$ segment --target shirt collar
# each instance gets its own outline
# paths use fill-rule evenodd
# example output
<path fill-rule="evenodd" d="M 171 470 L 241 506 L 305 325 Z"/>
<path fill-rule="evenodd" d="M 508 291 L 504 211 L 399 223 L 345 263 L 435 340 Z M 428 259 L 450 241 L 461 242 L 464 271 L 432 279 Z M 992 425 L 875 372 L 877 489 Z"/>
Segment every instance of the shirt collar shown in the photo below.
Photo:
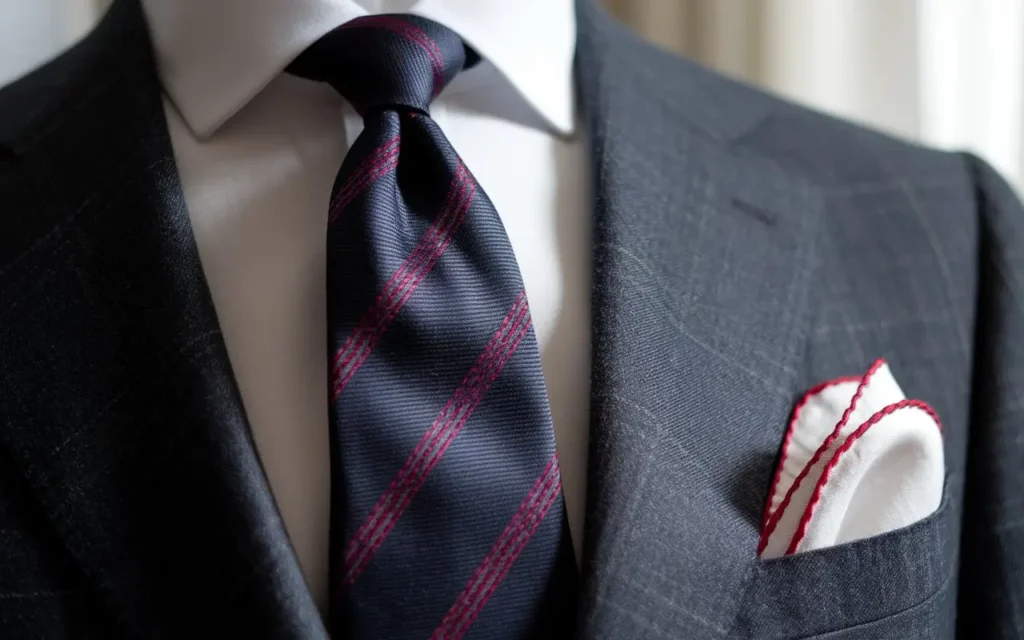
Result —
<path fill-rule="evenodd" d="M 396 9 L 392 0 L 288 0 L 143 0 L 164 89 L 196 136 L 207 138 L 263 89 L 299 53 L 330 30 L 359 16 Z M 539 116 L 562 135 L 572 133 L 575 112 L 572 73 L 576 34 L 575 12 L 572 0 L 405 0 L 403 8 L 453 29 L 503 76 Z"/>

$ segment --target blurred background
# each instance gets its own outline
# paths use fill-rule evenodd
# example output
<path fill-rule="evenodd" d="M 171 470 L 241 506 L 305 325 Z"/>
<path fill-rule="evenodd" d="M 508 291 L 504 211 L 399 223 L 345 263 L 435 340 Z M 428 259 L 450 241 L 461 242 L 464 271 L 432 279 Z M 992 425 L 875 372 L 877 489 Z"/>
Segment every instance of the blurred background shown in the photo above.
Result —
<path fill-rule="evenodd" d="M 1024 0 L 602 0 L 615 15 L 655 43 L 698 60 L 718 70 L 809 105 L 932 145 L 976 151 L 1024 191 Z M 110 0 L 0 0 L 0 86 L 15 78 L 83 35 Z"/>

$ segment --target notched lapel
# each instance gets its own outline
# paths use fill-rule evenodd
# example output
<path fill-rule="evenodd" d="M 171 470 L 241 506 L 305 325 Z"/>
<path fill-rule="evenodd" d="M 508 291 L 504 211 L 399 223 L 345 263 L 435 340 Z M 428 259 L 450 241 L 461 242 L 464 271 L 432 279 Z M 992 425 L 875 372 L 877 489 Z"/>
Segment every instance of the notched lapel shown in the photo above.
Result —
<path fill-rule="evenodd" d="M 756 554 L 758 520 L 793 394 L 809 321 L 808 290 L 823 199 L 817 188 L 731 140 L 728 128 L 743 129 L 758 118 L 755 110 L 719 113 L 713 109 L 715 84 L 727 82 L 642 45 L 590 9 L 582 10 L 578 69 L 585 117 L 595 157 L 595 187 L 592 412 L 582 627 L 583 637 L 715 637 L 729 634 Z"/>
<path fill-rule="evenodd" d="M 99 88 L 86 94 L 65 96 L 56 104 L 79 104 L 55 115 L 43 134 L 20 152 L 17 162 L 33 169 L 35 206 L 15 213 L 36 216 L 22 239 L 8 240 L 0 272 L 0 446 L 46 514 L 48 522 L 100 596 L 116 626 L 129 637 L 190 637 L 201 624 L 205 635 L 310 638 L 327 636 L 276 511 L 256 454 L 203 276 L 174 166 L 146 30 L 138 3 L 129 0 L 116 3 L 102 26 L 73 54 Z"/>

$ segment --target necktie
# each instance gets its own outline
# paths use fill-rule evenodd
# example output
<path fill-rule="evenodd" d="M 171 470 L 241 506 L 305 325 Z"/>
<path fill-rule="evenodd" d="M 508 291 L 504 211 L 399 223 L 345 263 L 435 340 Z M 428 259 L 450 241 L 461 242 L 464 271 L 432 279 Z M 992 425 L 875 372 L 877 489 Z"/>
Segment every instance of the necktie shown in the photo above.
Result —
<path fill-rule="evenodd" d="M 342 164 L 331 193 L 328 235 L 328 307 L 332 466 L 330 627 L 335 638 L 435 639 L 569 637 L 574 616 L 576 571 L 566 526 L 558 464 L 538 349 L 515 256 L 493 205 L 429 115 L 429 104 L 451 79 L 477 58 L 455 33 L 432 21 L 412 16 L 383 15 L 358 18 L 327 34 L 301 55 L 288 70 L 298 75 L 328 82 L 360 112 L 365 125 Z"/>

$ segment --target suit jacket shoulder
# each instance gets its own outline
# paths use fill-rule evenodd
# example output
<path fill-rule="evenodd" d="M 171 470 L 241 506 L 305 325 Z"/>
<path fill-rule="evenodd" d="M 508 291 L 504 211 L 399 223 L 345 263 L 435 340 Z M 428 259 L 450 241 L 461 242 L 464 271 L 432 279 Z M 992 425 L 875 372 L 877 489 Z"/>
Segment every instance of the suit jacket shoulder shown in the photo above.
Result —
<path fill-rule="evenodd" d="M 616 356 L 595 349 L 592 447 L 588 523 L 593 523 L 587 596 L 597 603 L 585 629 L 610 636 L 693 637 L 802 637 L 845 630 L 851 637 L 953 637 L 957 629 L 986 637 L 1016 637 L 1024 578 L 1019 502 L 1006 497 L 1024 480 L 1008 459 L 1022 455 L 1018 447 L 1000 449 L 996 442 L 1021 442 L 1018 410 L 1024 360 L 1020 349 L 1024 240 L 1021 206 L 1007 184 L 977 158 L 926 147 L 802 107 L 656 49 L 593 11 L 582 12 L 577 77 L 593 150 L 598 215 L 595 219 L 594 340 Z M 800 392 L 825 380 L 862 372 L 876 358 L 887 358 L 907 396 L 928 401 L 943 419 L 947 474 L 945 507 L 920 526 L 770 565 L 753 562 L 758 520 L 788 416 Z M 676 538 L 659 549 L 631 545 L 645 530 Z M 712 383 L 692 392 L 694 370 L 707 379 L 730 379 L 728 393 Z M 675 606 L 657 607 L 627 583 L 644 585 Z M 705 449 L 724 436 L 733 444 L 716 453 Z M 652 352 L 658 354 L 658 375 L 643 368 Z M 831 601 L 842 607 L 823 606 L 823 579 Z M 696 550 L 713 538 L 714 552 Z"/>

